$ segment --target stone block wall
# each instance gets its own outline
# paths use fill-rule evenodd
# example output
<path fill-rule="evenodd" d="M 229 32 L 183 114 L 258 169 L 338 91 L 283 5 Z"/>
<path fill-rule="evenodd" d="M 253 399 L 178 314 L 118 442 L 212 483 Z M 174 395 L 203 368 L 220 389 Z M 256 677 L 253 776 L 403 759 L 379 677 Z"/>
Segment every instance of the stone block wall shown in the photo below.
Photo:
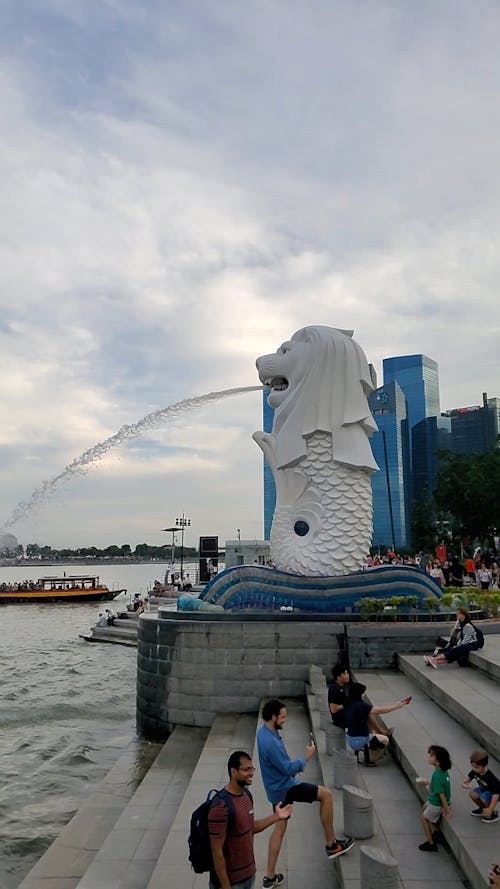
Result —
<path fill-rule="evenodd" d="M 355 623 L 346 625 L 346 647 L 348 652 L 351 669 L 389 669 L 395 666 L 395 656 L 397 652 L 414 653 L 431 653 L 440 636 L 448 637 L 452 627 L 451 622 L 407 623 L 380 623 Z"/>
<path fill-rule="evenodd" d="M 165 738 L 175 724 L 210 726 L 218 712 L 257 712 L 262 697 L 304 696 L 310 664 L 318 664 L 328 674 L 343 647 L 344 623 L 313 615 L 275 614 L 271 616 L 197 613 L 187 614 L 160 612 L 141 615 L 138 628 L 137 723 L 139 733 L 153 739 Z"/>

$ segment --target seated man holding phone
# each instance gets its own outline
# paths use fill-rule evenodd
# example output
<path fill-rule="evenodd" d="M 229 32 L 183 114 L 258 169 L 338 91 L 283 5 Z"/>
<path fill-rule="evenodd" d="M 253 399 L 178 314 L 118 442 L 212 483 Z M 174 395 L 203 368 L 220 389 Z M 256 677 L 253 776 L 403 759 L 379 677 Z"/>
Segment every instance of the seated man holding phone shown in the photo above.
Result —
<path fill-rule="evenodd" d="M 347 666 L 338 662 L 331 670 L 332 680 L 328 687 L 328 703 L 332 721 L 335 726 L 347 730 L 346 714 L 349 698 L 351 679 L 349 671 Z M 383 735 L 390 739 L 393 733 L 393 728 L 384 729 L 376 719 L 372 708 L 368 716 L 368 725 L 370 733 Z"/>
<path fill-rule="evenodd" d="M 370 731 L 369 721 L 370 717 L 386 714 L 402 708 L 411 702 L 411 696 L 389 705 L 375 706 L 363 699 L 366 691 L 366 686 L 356 682 L 350 685 L 348 701 L 346 711 L 347 739 L 348 746 L 357 753 L 362 750 L 364 751 L 364 765 L 375 765 L 373 751 L 383 751 L 389 742 L 387 735 L 381 733 Z"/>

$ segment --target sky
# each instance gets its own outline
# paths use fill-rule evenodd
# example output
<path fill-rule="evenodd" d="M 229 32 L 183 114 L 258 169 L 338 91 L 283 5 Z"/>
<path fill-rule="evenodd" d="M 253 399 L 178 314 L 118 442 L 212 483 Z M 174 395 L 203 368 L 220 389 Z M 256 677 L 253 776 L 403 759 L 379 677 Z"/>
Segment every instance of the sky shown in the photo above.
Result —
<path fill-rule="evenodd" d="M 254 362 L 306 324 L 350 328 L 380 376 L 383 357 L 423 352 L 439 362 L 442 410 L 481 403 L 482 392 L 500 397 L 500 226 L 499 3 L 491 0 L 397 0 L 306 0 L 141 0 L 3 0 L 0 34 L 1 181 L 0 248 L 0 525 L 39 488 L 87 450 L 150 413 L 196 395 L 259 384 Z M 262 538 L 262 457 L 250 434 L 262 427 L 262 394 L 255 390 L 189 409 L 103 455 L 84 472 L 62 480 L 9 530 L 22 542 L 63 547 L 167 542 L 166 528 L 183 514 L 192 520 L 184 541 L 195 546 L 199 536 Z"/>

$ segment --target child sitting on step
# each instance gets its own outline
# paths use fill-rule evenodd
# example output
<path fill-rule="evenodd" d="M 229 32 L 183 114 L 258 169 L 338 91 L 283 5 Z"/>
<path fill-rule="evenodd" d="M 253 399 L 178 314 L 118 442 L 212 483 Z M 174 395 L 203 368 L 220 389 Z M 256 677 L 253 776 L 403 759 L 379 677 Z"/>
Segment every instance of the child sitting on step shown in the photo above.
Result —
<path fill-rule="evenodd" d="M 488 753 L 481 749 L 471 752 L 470 758 L 471 770 L 461 786 L 468 789 L 474 779 L 478 785 L 469 794 L 477 807 L 470 813 L 476 817 L 480 817 L 484 823 L 491 823 L 498 820 L 498 814 L 496 808 L 500 798 L 500 781 L 488 768 Z"/>
<path fill-rule="evenodd" d="M 417 782 L 429 786 L 429 796 L 422 810 L 421 821 L 426 838 L 425 842 L 419 845 L 420 851 L 437 852 L 438 848 L 433 834 L 432 825 L 437 826 L 442 816 L 448 818 L 451 813 L 451 792 L 449 772 L 451 765 L 451 760 L 448 752 L 445 748 L 438 745 L 431 745 L 428 749 L 428 762 L 435 768 L 430 781 L 423 778 L 416 778 Z"/>

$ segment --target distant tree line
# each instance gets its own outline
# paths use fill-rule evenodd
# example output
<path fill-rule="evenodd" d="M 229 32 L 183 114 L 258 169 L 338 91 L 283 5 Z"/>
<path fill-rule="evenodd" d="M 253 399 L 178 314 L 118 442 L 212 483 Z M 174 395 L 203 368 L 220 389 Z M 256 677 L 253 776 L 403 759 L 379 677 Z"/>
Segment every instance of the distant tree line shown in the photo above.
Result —
<path fill-rule="evenodd" d="M 146 543 L 138 544 L 133 551 L 129 544 L 117 545 L 112 545 L 102 549 L 97 547 L 87 547 L 55 549 L 47 545 L 41 546 L 36 543 L 31 543 L 24 547 L 20 544 L 13 550 L 2 554 L 25 558 L 59 561 L 66 561 L 74 559 L 91 558 L 97 561 L 111 558 L 116 559 L 160 560 L 165 561 L 170 561 L 172 554 L 172 545 L 153 546 Z M 184 559 L 196 558 L 199 552 L 195 547 L 183 547 Z M 174 559 L 179 561 L 181 554 L 181 548 L 176 546 L 174 550 Z"/>

